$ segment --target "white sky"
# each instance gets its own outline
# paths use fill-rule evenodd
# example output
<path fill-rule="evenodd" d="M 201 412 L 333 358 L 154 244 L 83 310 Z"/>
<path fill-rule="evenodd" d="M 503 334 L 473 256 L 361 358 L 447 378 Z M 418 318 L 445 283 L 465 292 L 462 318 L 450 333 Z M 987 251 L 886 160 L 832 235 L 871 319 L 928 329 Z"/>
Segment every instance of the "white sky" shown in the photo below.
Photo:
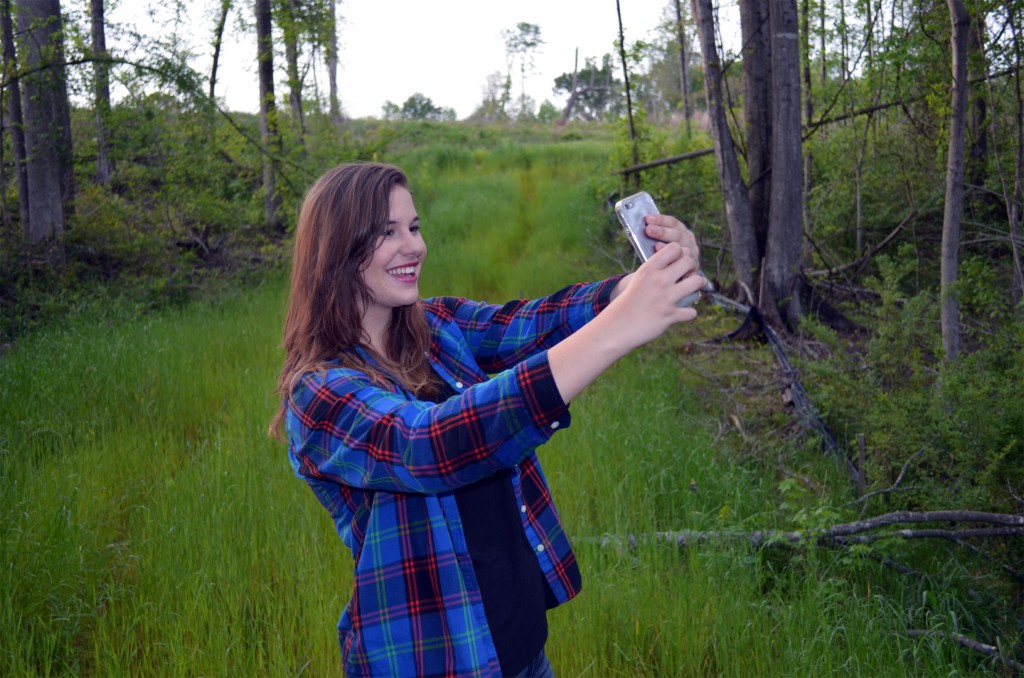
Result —
<path fill-rule="evenodd" d="M 618 30 L 615 0 L 506 0 L 492 3 L 480 0 L 343 0 L 336 5 L 339 18 L 339 93 L 344 112 L 351 117 L 379 116 L 386 99 L 400 105 L 416 91 L 430 98 L 437 107 L 454 108 L 459 119 L 469 116 L 482 100 L 488 74 L 508 70 L 501 30 L 514 30 L 518 22 L 537 24 L 544 43 L 535 56 L 536 71 L 526 76 L 526 92 L 538 105 L 547 98 L 559 107 L 563 100 L 552 93 L 554 77 L 573 69 L 574 52 L 578 46 L 581 59 L 616 53 Z M 255 36 L 240 29 L 238 21 L 253 24 L 251 0 L 235 0 L 222 52 L 216 92 L 230 111 L 258 111 L 258 90 L 255 67 Z M 185 29 L 196 55 L 193 66 L 208 76 L 212 51 L 210 44 L 219 0 L 184 0 L 189 25 Z M 154 36 L 159 29 L 148 16 L 167 17 L 174 0 L 121 0 L 116 7 L 108 0 L 107 22 L 129 24 L 142 33 Z M 626 43 L 650 38 L 670 0 L 620 0 Z M 286 101 L 282 58 L 276 59 L 278 102 Z M 321 66 L 312 76 L 326 96 L 327 78 Z M 517 66 L 513 73 L 513 95 L 518 97 L 520 86 Z M 108 33 L 108 48 L 117 48 L 116 38 Z"/>

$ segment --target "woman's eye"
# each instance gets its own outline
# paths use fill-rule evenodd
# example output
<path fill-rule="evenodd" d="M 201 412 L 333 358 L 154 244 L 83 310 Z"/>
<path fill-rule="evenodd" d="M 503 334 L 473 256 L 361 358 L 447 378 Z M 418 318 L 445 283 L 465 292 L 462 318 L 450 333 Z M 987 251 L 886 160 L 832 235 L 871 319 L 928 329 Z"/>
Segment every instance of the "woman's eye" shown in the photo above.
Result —
<path fill-rule="evenodd" d="M 410 228 L 410 232 L 415 233 L 419 232 L 421 229 L 420 225 L 415 225 L 411 227 Z"/>
<path fill-rule="evenodd" d="M 394 234 L 394 229 L 386 229 L 383 233 L 383 237 L 386 238 L 392 237 Z"/>

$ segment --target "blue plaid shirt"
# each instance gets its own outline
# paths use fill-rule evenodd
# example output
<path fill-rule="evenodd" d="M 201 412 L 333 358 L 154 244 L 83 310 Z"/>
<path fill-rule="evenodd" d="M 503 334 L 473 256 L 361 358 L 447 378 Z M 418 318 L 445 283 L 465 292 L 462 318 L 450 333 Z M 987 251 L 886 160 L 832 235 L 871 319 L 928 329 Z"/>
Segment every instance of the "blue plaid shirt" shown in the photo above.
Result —
<path fill-rule="evenodd" d="M 608 302 L 617 278 L 594 284 L 578 284 L 534 301 L 516 301 L 499 306 L 446 296 L 422 301 L 433 334 L 430 358 L 434 369 L 460 394 L 440 404 L 419 400 L 405 388 L 375 386 L 363 372 L 341 367 L 303 376 L 294 390 L 286 420 L 291 464 L 331 515 L 342 540 L 352 551 L 355 570 L 353 595 L 338 624 L 343 666 L 349 676 L 499 676 L 500 669 L 452 490 L 509 468 L 524 531 L 557 602 L 566 602 L 580 592 L 580 573 L 534 450 L 571 422 L 567 406 L 558 394 L 547 358 L 547 350 L 591 320 Z"/>

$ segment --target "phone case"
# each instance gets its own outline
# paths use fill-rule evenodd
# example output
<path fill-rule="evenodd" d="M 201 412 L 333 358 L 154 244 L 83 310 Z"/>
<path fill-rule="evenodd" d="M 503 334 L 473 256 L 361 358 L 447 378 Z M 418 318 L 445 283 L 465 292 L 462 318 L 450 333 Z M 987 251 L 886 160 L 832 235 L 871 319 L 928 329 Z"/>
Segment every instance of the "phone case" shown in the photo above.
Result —
<path fill-rule="evenodd" d="M 655 252 L 655 240 L 645 234 L 645 217 L 650 214 L 658 214 L 659 212 L 653 199 L 648 192 L 642 191 L 617 201 L 614 208 L 617 216 L 641 262 L 646 262 Z M 701 291 L 686 296 L 676 304 L 680 307 L 690 307 L 701 298 Z"/>

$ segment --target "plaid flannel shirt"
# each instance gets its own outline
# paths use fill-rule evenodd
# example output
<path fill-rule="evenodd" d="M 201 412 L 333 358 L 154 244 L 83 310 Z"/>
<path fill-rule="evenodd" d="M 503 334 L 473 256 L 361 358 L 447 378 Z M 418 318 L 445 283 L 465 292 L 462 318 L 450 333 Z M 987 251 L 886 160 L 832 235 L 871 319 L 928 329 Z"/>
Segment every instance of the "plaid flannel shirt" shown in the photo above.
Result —
<path fill-rule="evenodd" d="M 286 421 L 291 463 L 333 518 L 343 542 L 351 549 L 355 568 L 353 594 L 337 625 L 344 668 L 349 676 L 497 676 L 501 673 L 452 490 L 504 469 L 512 469 L 512 481 L 526 536 L 559 605 L 575 596 L 582 586 L 578 566 L 553 504 L 534 449 L 570 423 L 568 408 L 556 390 L 546 350 L 587 323 L 607 304 L 617 277 L 600 283 L 573 285 L 541 299 L 497 306 L 445 296 L 422 301 L 433 335 L 430 357 L 434 369 L 460 394 L 440 404 L 422 401 L 400 386 L 380 387 L 359 371 L 341 367 L 303 377 L 294 390 Z"/>

